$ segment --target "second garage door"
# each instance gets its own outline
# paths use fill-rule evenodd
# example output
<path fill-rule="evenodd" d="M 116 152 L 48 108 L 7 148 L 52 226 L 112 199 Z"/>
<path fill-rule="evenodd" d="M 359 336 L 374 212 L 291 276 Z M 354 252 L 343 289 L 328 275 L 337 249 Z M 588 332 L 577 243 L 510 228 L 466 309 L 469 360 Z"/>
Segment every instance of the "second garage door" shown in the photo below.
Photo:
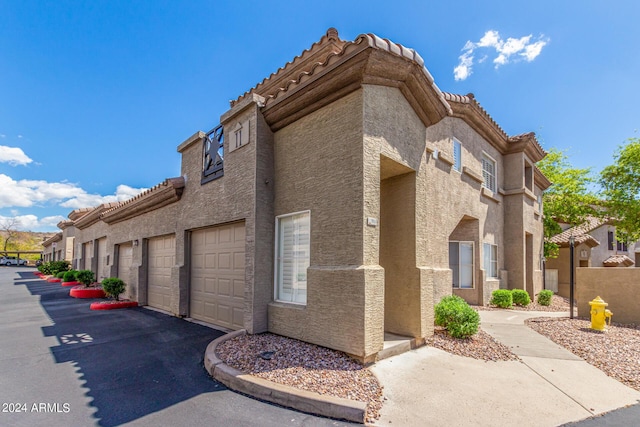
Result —
<path fill-rule="evenodd" d="M 230 329 L 240 329 L 244 327 L 245 245 L 245 228 L 244 223 L 237 223 L 199 230 L 192 232 L 191 249 L 190 314 L 194 319 L 200 320 Z"/>
<path fill-rule="evenodd" d="M 171 235 L 167 236 L 157 237 L 148 240 L 148 285 L 147 289 L 148 295 L 148 305 L 162 310 L 171 311 L 171 270 L 175 263 L 175 236 Z"/>

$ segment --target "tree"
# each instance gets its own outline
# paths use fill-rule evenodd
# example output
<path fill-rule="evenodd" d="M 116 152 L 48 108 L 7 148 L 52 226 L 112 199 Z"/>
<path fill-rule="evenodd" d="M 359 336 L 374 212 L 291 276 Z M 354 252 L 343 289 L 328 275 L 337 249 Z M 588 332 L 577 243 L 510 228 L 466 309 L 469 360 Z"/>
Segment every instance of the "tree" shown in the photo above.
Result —
<path fill-rule="evenodd" d="M 640 138 L 630 138 L 618 148 L 614 155 L 614 164 L 604 168 L 600 175 L 600 184 L 602 188 L 602 193 L 608 211 L 616 223 L 616 237 L 618 241 L 627 242 L 640 240 Z"/>
<path fill-rule="evenodd" d="M 13 218 L 6 218 L 0 222 L 0 231 L 2 234 L 4 240 L 3 247 L 3 251 L 6 252 L 10 241 L 16 239 L 18 235 L 18 228 L 20 225 L 20 221 L 15 217 Z"/>
<path fill-rule="evenodd" d="M 542 160 L 538 162 L 537 166 L 552 183 L 543 195 L 544 230 L 545 240 L 544 254 L 546 258 L 555 258 L 558 254 L 558 246 L 547 239 L 563 231 L 558 223 L 564 223 L 576 226 L 585 222 L 589 216 L 601 216 L 601 211 L 597 207 L 600 203 L 596 195 L 590 188 L 596 181 L 591 172 L 591 168 L 576 168 L 571 165 L 565 152 L 552 148 Z"/>

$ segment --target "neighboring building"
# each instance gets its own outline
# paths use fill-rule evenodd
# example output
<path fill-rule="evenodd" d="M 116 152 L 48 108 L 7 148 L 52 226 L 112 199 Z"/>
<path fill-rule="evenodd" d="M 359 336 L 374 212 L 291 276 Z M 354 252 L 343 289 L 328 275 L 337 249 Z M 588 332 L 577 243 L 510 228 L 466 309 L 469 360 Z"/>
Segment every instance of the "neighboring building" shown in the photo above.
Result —
<path fill-rule="evenodd" d="M 569 297 L 570 271 L 570 245 L 569 240 L 572 235 L 574 239 L 574 267 L 626 267 L 637 266 L 640 259 L 640 246 L 636 243 L 620 243 L 615 238 L 615 221 L 599 218 L 589 218 L 585 223 L 575 227 L 565 224 L 561 224 L 564 231 L 552 237 L 550 241 L 559 245 L 559 257 L 546 260 L 546 287 L 565 297 Z"/>
<path fill-rule="evenodd" d="M 444 295 L 458 294 L 473 304 L 486 304 L 497 288 L 526 289 L 532 296 L 542 289 L 543 235 L 541 193 L 551 184 L 534 165 L 546 155 L 532 133 L 509 137 L 472 96 L 441 93 L 417 52 L 373 35 L 362 35 L 352 42 L 342 41 L 333 28 L 317 43 L 236 100 L 210 133 L 197 132 L 177 147 L 182 156 L 181 177 L 172 178 L 126 202 L 75 211 L 70 214 L 75 240 L 75 266 L 94 270 L 99 278 L 117 275 L 126 281 L 130 298 L 178 316 L 186 316 L 227 329 L 246 329 L 250 334 L 268 331 L 344 351 L 364 360 L 373 360 L 383 347 L 386 332 L 412 337 L 420 342 L 433 333 L 433 307 Z"/>

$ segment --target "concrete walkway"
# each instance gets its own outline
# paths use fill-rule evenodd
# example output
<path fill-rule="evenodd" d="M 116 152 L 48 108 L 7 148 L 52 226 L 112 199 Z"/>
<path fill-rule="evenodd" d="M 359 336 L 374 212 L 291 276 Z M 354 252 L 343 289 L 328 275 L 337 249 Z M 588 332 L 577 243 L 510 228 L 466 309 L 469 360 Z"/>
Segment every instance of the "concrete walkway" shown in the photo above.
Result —
<path fill-rule="evenodd" d="M 510 348 L 523 361 L 499 362 L 486 362 L 453 355 L 431 347 L 424 347 L 377 363 L 372 369 L 384 386 L 386 400 L 376 425 L 429 426 L 556 426 L 640 402 L 640 393 L 612 379 L 596 368 L 524 325 L 524 319 L 544 316 L 567 317 L 568 313 L 501 311 L 480 311 L 482 329 Z"/>

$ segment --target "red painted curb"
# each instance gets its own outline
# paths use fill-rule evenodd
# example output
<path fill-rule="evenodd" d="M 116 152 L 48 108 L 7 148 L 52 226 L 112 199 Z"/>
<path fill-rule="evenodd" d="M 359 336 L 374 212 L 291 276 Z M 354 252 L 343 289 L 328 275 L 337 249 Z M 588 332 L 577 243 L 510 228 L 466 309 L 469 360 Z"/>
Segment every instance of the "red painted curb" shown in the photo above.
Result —
<path fill-rule="evenodd" d="M 117 302 L 95 302 L 91 303 L 90 308 L 92 310 L 109 310 L 122 308 L 137 307 L 138 303 L 134 301 L 121 301 Z"/>
<path fill-rule="evenodd" d="M 107 296 L 101 288 L 84 288 L 84 285 L 74 287 L 70 291 L 70 296 L 77 298 L 103 298 Z"/>
<path fill-rule="evenodd" d="M 80 285 L 80 282 L 75 281 L 71 281 L 69 282 L 62 282 L 61 285 L 66 287 L 67 286 L 75 286 Z"/>
<path fill-rule="evenodd" d="M 58 283 L 62 281 L 62 279 L 53 277 L 51 278 L 49 278 L 48 277 L 47 282 L 54 283 Z"/>

